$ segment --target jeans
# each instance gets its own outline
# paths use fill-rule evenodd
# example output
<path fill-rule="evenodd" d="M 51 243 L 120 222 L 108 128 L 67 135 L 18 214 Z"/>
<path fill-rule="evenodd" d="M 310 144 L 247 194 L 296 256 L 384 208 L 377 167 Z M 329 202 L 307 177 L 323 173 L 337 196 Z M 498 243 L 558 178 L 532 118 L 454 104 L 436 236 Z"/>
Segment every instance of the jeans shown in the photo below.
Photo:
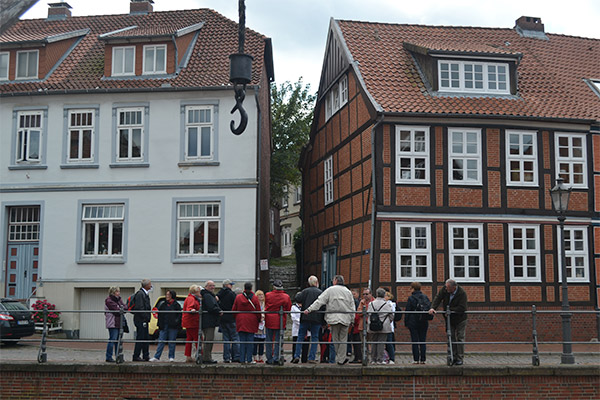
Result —
<path fill-rule="evenodd" d="M 330 363 L 336 362 L 336 357 L 339 356 L 338 363 L 342 363 L 346 358 L 345 353 L 346 343 L 348 332 L 348 326 L 341 324 L 332 324 L 331 327 L 331 331 L 333 346 L 335 349 L 333 354 L 330 349 Z"/>
<path fill-rule="evenodd" d="M 264 353 L 264 346 L 265 338 L 258 338 L 254 337 L 253 354 L 254 355 L 262 356 Z"/>
<path fill-rule="evenodd" d="M 275 362 L 279 362 L 279 349 L 280 347 L 279 342 L 282 331 L 283 330 L 266 328 L 266 352 L 267 362 L 270 363 Z"/>
<path fill-rule="evenodd" d="M 220 327 L 224 343 L 223 344 L 223 361 L 232 361 L 236 362 L 240 361 L 240 347 L 238 334 L 235 322 L 228 322 L 226 323 L 221 323 Z M 228 341 L 232 341 L 236 343 L 226 343 Z"/>
<path fill-rule="evenodd" d="M 149 339 L 148 327 L 148 323 L 144 322 L 135 322 L 136 332 L 136 336 L 135 338 L 136 342 L 134 347 L 133 358 L 138 358 L 142 355 L 144 359 L 149 359 L 149 342 L 147 342 Z M 137 341 L 147 341 L 142 343 Z"/>
<path fill-rule="evenodd" d="M 165 344 L 167 340 L 169 341 L 168 346 L 169 358 L 175 358 L 176 342 L 177 336 L 179 329 L 177 328 L 171 328 L 167 327 L 166 329 L 161 329 L 159 332 L 159 342 L 155 353 L 154 358 L 159 359 L 161 357 Z"/>
<path fill-rule="evenodd" d="M 385 350 L 387 351 L 389 356 L 389 360 L 395 362 L 395 344 L 393 343 L 395 340 L 394 332 L 391 332 L 387 334 L 387 342 L 385 346 Z"/>
<path fill-rule="evenodd" d="M 426 343 L 418 344 L 414 344 L 417 342 L 426 342 L 426 337 L 428 328 L 428 324 L 423 324 L 425 325 L 420 325 L 414 328 L 409 328 L 411 337 L 411 341 L 413 342 L 412 347 L 413 360 L 417 361 L 426 362 Z"/>
<path fill-rule="evenodd" d="M 109 342 L 107 343 L 106 356 L 106 360 L 111 360 L 114 352 L 115 356 L 116 356 L 118 351 L 117 341 L 119 332 L 119 328 L 108 328 L 109 334 Z"/>
<path fill-rule="evenodd" d="M 467 320 L 465 320 L 452 327 L 451 328 L 452 350 L 454 359 L 452 361 L 463 361 L 464 353 L 464 343 L 466 334 L 466 330 Z"/>
<path fill-rule="evenodd" d="M 298 340 L 295 352 L 294 353 L 293 358 L 300 358 L 301 349 L 302 347 L 301 345 L 303 342 L 308 330 L 310 331 L 311 335 L 310 341 L 311 341 L 309 353 L 308 360 L 316 360 L 317 344 L 319 337 L 319 333 L 320 323 L 303 323 L 301 322 L 299 327 L 298 336 Z"/>
<path fill-rule="evenodd" d="M 248 363 L 252 361 L 253 350 L 254 344 L 254 333 L 239 331 L 240 348 L 239 361 Z M 249 343 L 243 343 L 247 341 Z"/>

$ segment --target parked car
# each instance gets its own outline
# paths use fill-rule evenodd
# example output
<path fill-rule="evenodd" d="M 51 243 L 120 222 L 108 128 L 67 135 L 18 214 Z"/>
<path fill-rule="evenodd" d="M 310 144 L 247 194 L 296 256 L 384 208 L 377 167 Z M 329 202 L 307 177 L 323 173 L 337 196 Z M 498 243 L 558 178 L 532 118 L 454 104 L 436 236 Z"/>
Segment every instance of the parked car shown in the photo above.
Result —
<path fill-rule="evenodd" d="M 0 341 L 9 344 L 15 344 L 18 339 L 24 337 L 33 335 L 35 330 L 35 325 L 32 319 L 32 313 L 24 304 L 17 300 L 6 298 L 2 298 L 0 301 Z"/>
<path fill-rule="evenodd" d="M 166 302 L 165 296 L 160 296 L 156 301 L 154 306 L 152 310 L 151 320 L 149 324 L 149 333 L 150 337 L 154 339 L 158 339 L 159 333 L 158 324 L 157 326 L 158 320 L 158 308 L 162 305 L 165 300 Z M 183 304 L 185 300 L 186 296 L 180 296 L 178 294 L 176 299 L 183 310 Z M 183 328 L 178 332 L 178 337 L 186 337 L 185 328 Z"/>

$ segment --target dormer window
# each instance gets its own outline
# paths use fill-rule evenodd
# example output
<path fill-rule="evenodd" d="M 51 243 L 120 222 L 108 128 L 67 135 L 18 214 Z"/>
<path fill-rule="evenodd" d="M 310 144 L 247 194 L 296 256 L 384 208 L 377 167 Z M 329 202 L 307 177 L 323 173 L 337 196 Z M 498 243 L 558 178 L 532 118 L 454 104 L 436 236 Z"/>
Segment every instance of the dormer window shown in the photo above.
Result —
<path fill-rule="evenodd" d="M 17 58 L 16 79 L 38 79 L 38 66 L 39 50 L 32 50 L 30 51 L 21 51 L 17 52 Z"/>
<path fill-rule="evenodd" d="M 113 47 L 112 76 L 118 76 L 135 75 L 135 46 L 129 46 L 127 47 Z"/>
<path fill-rule="evenodd" d="M 166 74 L 166 51 L 167 53 L 166 45 L 149 45 L 144 47 L 144 64 L 143 68 L 144 74 Z"/>
<path fill-rule="evenodd" d="M 461 92 L 468 93 L 478 92 L 492 94 L 510 94 L 509 67 L 507 63 L 495 63 L 463 61 L 438 60 L 438 83 L 439 91 Z"/>
<path fill-rule="evenodd" d="M 0 80 L 7 80 L 8 78 L 8 69 L 9 65 L 10 53 L 8 52 L 3 52 L 1 53 L 0 54 Z"/>

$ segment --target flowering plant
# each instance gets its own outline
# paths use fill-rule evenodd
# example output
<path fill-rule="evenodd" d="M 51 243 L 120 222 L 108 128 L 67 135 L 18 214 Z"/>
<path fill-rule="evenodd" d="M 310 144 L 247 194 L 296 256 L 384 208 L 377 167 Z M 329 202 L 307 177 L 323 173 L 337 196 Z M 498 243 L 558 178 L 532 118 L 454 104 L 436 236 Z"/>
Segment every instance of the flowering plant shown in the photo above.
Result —
<path fill-rule="evenodd" d="M 32 317 L 33 321 L 39 323 L 43 323 L 44 314 L 43 311 L 45 305 L 48 311 L 47 316 L 47 320 L 48 324 L 53 324 L 59 321 L 60 316 L 60 312 L 54 311 L 56 310 L 56 306 L 44 299 L 45 300 L 38 300 L 32 305 L 32 309 L 39 311 L 33 313 Z"/>

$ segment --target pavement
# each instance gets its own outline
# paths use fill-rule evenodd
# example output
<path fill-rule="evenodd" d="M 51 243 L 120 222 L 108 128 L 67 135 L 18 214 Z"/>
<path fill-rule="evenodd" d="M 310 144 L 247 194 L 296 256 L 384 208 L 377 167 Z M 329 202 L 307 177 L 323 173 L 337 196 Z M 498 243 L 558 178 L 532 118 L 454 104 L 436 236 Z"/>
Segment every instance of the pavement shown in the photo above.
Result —
<path fill-rule="evenodd" d="M 532 344 L 465 344 L 465 365 L 488 366 L 532 366 Z M 70 341 L 59 335 L 51 335 L 47 344 L 46 354 L 48 363 L 64 363 L 105 364 L 105 356 L 106 342 L 81 340 Z M 0 349 L 0 362 L 37 362 L 41 336 L 35 335 L 28 338 L 23 338 L 16 344 L 1 344 Z M 600 343 L 596 342 L 572 344 L 576 365 L 585 365 L 600 366 Z M 556 366 L 561 364 L 562 344 L 557 343 L 539 345 L 540 365 Z M 446 346 L 442 344 L 428 345 L 427 365 L 436 366 L 446 366 Z M 394 365 L 389 364 L 388 367 L 407 366 L 413 366 L 411 348 L 410 344 L 396 344 L 396 359 Z M 134 343 L 124 343 L 125 363 L 131 363 Z M 175 363 L 185 363 L 183 352 L 185 343 L 177 343 Z M 213 358 L 222 364 L 222 344 L 214 344 Z M 292 359 L 292 347 L 289 343 L 284 345 L 284 356 L 288 362 Z M 168 364 L 168 348 L 165 347 L 160 363 Z M 150 344 L 150 358 L 154 355 L 156 344 Z M 315 367 L 306 363 L 307 367 Z"/>

